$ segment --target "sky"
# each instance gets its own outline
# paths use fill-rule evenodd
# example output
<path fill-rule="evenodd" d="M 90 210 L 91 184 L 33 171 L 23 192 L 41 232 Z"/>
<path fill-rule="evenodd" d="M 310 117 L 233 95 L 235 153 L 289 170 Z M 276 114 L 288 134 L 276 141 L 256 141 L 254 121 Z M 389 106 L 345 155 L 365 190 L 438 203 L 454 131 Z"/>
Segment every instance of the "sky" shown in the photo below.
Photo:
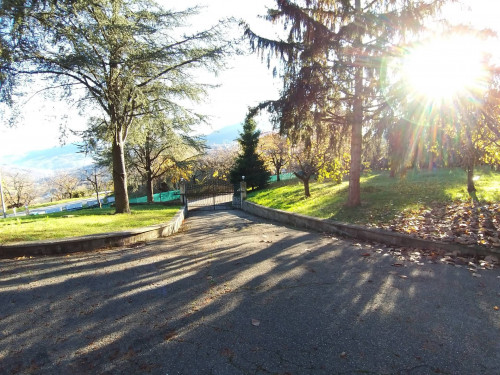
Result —
<path fill-rule="evenodd" d="M 265 100 L 277 98 L 280 82 L 272 76 L 271 72 L 258 56 L 250 54 L 231 58 L 226 65 L 226 70 L 222 71 L 216 79 L 220 83 L 220 87 L 212 90 L 209 94 L 209 100 L 198 108 L 200 112 L 211 115 L 210 125 L 199 132 L 206 134 L 218 129 L 243 122 L 248 107 Z M 0 123 L 0 168 L 22 160 L 26 163 L 26 155 L 32 151 L 52 148 L 60 145 L 60 124 L 65 123 L 74 130 L 81 130 L 85 127 L 86 119 L 74 108 L 57 99 L 44 99 L 42 95 L 34 93 L 42 86 L 36 83 L 29 86 L 34 90 L 30 96 L 22 99 L 23 104 L 21 108 L 22 116 L 17 126 L 11 129 Z M 266 6 L 274 6 L 273 0 L 184 0 L 179 2 L 183 7 L 194 4 L 201 4 L 205 6 L 199 19 L 195 20 L 197 27 L 216 23 L 218 19 L 225 17 L 243 18 L 256 32 L 266 34 L 270 33 L 269 23 L 257 16 L 266 14 Z M 467 0 L 465 6 L 455 5 L 444 11 L 449 17 L 461 22 L 473 24 L 477 26 L 495 28 L 500 8 L 500 1 L 482 0 Z M 261 127 L 266 131 L 270 125 L 263 119 L 259 120 Z M 79 139 L 69 137 L 66 142 L 71 143 Z M 214 78 L 206 76 L 207 82 L 213 82 Z M 165 0 L 167 6 L 173 2 Z M 1 120 L 5 122 L 5 116 Z"/>
<path fill-rule="evenodd" d="M 228 59 L 223 70 L 216 77 L 209 75 L 203 78 L 203 82 L 220 82 L 220 87 L 211 90 L 205 103 L 198 106 L 197 110 L 210 116 L 209 126 L 200 130 L 200 133 L 207 134 L 223 127 L 243 122 L 248 107 L 253 106 L 264 100 L 277 98 L 279 82 L 272 77 L 272 73 L 257 55 L 248 54 Z M 66 123 L 71 129 L 80 130 L 85 128 L 86 120 L 76 108 L 69 107 L 64 101 L 46 99 L 40 94 L 34 92 L 44 84 L 35 82 L 32 86 L 37 88 L 28 96 L 20 100 L 21 105 L 20 110 L 22 114 L 16 127 L 10 128 L 0 123 L 0 166 L 20 160 L 26 161 L 24 157 L 30 151 L 46 149 L 60 145 L 60 124 Z M 178 2 L 184 6 L 206 2 L 205 8 L 201 10 L 201 18 L 192 20 L 199 28 L 201 23 L 214 24 L 221 18 L 228 17 L 243 18 L 259 31 L 264 31 L 267 22 L 257 17 L 266 13 L 265 5 L 270 0 L 258 0 L 246 1 L 224 0 L 210 1 L 206 0 L 190 1 Z M 79 139 L 70 136 L 66 141 L 70 143 Z M 6 122 L 5 115 L 2 121 Z M 240 33 L 240 29 L 234 31 Z"/>

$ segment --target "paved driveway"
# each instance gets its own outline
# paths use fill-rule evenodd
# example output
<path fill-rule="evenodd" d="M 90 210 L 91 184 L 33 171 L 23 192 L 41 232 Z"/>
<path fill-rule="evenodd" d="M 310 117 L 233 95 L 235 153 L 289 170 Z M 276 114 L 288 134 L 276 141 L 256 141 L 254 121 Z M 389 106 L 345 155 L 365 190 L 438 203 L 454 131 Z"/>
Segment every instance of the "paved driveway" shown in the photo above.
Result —
<path fill-rule="evenodd" d="M 435 263 L 426 259 L 416 262 L 395 258 L 382 248 L 283 227 L 237 211 L 199 212 L 188 219 L 182 232 L 169 238 L 132 248 L 122 248 L 69 256 L 0 261 L 0 374 L 388 374 L 500 374 L 500 312 L 493 308 L 499 305 L 500 270 L 479 270 L 474 277 L 467 268 Z"/>

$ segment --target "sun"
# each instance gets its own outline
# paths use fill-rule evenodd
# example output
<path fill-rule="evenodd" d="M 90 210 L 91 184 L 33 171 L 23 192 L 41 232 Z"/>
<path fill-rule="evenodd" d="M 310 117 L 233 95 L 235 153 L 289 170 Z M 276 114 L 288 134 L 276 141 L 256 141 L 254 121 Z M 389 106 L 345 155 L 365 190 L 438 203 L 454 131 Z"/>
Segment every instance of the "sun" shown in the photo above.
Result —
<path fill-rule="evenodd" d="M 480 40 L 471 36 L 462 35 L 445 38 L 436 38 L 428 42 L 420 44 L 410 50 L 403 60 L 403 75 L 408 87 L 413 94 L 435 102 L 452 100 L 456 98 L 470 96 L 483 88 L 487 72 L 484 66 L 483 57 L 483 47 Z"/>

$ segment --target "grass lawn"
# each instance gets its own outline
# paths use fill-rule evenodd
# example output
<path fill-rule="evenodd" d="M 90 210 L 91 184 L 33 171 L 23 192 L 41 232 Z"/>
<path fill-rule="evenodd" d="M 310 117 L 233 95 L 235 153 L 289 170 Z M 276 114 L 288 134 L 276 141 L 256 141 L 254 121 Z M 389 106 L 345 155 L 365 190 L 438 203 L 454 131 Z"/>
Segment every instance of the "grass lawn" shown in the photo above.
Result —
<path fill-rule="evenodd" d="M 141 227 L 167 222 L 171 219 L 180 208 L 180 206 L 146 205 L 142 206 L 132 206 L 130 215 L 122 214 L 114 215 L 114 208 L 100 209 L 90 209 L 68 212 L 61 212 L 45 215 L 0 219 L 0 244 L 12 243 L 22 241 L 33 241 L 77 236 L 118 231 Z"/>
<path fill-rule="evenodd" d="M 466 174 L 462 169 L 440 169 L 436 171 L 409 171 L 405 178 L 390 178 L 387 171 L 362 175 L 361 181 L 361 192 L 362 206 L 354 208 L 345 207 L 348 193 L 348 182 L 346 181 L 339 185 L 313 182 L 311 186 L 311 198 L 304 197 L 302 182 L 298 181 L 287 185 L 273 186 L 267 189 L 248 193 L 248 200 L 268 207 L 286 210 L 320 218 L 328 218 L 343 222 L 363 224 L 377 224 L 388 223 L 403 212 L 418 211 L 438 205 L 469 200 L 466 188 Z M 500 173 L 492 171 L 488 168 L 481 168 L 476 171 L 476 185 L 478 198 L 483 202 L 500 202 Z"/>

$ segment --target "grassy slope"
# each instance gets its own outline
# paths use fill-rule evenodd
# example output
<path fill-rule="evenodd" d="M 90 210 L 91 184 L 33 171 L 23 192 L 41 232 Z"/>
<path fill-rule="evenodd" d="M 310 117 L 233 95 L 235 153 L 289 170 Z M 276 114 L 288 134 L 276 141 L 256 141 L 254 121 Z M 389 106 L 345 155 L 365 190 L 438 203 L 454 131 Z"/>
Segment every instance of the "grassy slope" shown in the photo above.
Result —
<path fill-rule="evenodd" d="M 434 172 L 420 171 L 410 171 L 405 178 L 390 178 L 387 172 L 367 174 L 362 177 L 361 182 L 362 206 L 355 208 L 349 208 L 345 206 L 348 185 L 347 181 L 337 186 L 331 183 L 312 183 L 311 188 L 311 198 L 305 198 L 303 194 L 303 187 L 300 182 L 249 193 L 249 200 L 262 205 L 322 218 L 329 218 L 339 221 L 354 223 L 386 223 L 395 218 L 399 213 L 409 210 L 415 210 L 439 204 L 445 204 L 469 199 L 466 189 L 466 176 L 464 171 L 460 169 L 441 169 Z M 489 202 L 500 202 L 500 173 L 484 168 L 477 171 L 479 178 L 476 182 L 479 200 Z"/>
<path fill-rule="evenodd" d="M 131 215 L 114 215 L 114 209 L 94 209 L 69 212 L 60 212 L 46 215 L 10 218 L 0 220 L 0 244 L 22 241 L 30 241 L 59 238 L 78 236 L 99 233 L 111 232 L 152 225 L 169 221 L 181 207 L 175 206 L 149 205 L 147 206 L 133 206 Z"/>

